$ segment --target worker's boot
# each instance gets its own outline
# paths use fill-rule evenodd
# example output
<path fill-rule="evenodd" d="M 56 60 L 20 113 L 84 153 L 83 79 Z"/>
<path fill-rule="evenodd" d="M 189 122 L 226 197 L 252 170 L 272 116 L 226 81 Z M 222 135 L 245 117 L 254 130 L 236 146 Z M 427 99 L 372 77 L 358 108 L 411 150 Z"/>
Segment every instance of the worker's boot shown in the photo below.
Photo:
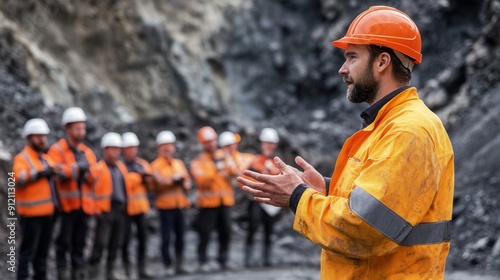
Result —
<path fill-rule="evenodd" d="M 183 274 L 188 273 L 188 271 L 185 264 L 185 260 L 183 256 L 184 255 L 178 255 L 176 259 L 176 270 L 177 274 Z"/>
<path fill-rule="evenodd" d="M 251 267 L 252 248 L 249 246 L 248 245 L 245 249 L 244 256 L 244 264 L 247 268 Z"/>
<path fill-rule="evenodd" d="M 138 274 L 140 279 L 151 279 L 156 278 L 156 277 L 149 273 L 146 268 L 146 264 L 142 261 L 139 261 L 138 264 Z"/>
<path fill-rule="evenodd" d="M 270 267 L 272 266 L 271 257 L 271 251 L 269 247 L 265 247 L 263 253 L 264 266 L 266 267 Z"/>
<path fill-rule="evenodd" d="M 70 280 L 70 273 L 68 268 L 58 268 L 57 271 L 57 279 L 60 280 Z"/>
<path fill-rule="evenodd" d="M 106 273 L 107 279 L 108 280 L 126 280 L 127 278 L 123 275 L 120 274 L 116 269 L 115 265 L 113 264 L 108 264 Z"/>
<path fill-rule="evenodd" d="M 128 279 L 131 279 L 132 277 L 132 266 L 131 268 L 132 264 L 129 262 L 123 262 L 123 264 L 125 275 Z M 94 279 L 88 279 L 91 280 L 96 280 Z"/>

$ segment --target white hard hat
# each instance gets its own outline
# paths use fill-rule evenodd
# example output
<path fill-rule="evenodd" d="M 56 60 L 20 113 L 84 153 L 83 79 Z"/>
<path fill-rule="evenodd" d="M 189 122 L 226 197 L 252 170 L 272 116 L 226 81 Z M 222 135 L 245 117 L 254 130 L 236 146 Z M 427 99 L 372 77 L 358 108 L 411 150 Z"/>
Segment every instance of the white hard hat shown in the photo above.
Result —
<path fill-rule="evenodd" d="M 87 118 L 83 110 L 79 107 L 70 107 L 65 110 L 62 116 L 62 120 L 61 122 L 62 126 L 64 126 L 69 123 L 78 122 L 84 122 L 88 119 Z"/>
<path fill-rule="evenodd" d="M 228 145 L 234 144 L 237 142 L 234 133 L 233 133 L 229 131 L 224 131 L 226 132 L 221 133 L 218 140 L 219 140 L 219 145 L 220 147 L 224 147 Z"/>
<path fill-rule="evenodd" d="M 176 142 L 176 138 L 174 134 L 170 131 L 162 131 L 157 135 L 156 140 L 156 144 L 158 145 L 175 143 Z"/>
<path fill-rule="evenodd" d="M 123 147 L 135 147 L 139 146 L 140 142 L 136 134 L 132 132 L 126 132 L 122 134 Z"/>
<path fill-rule="evenodd" d="M 50 130 L 47 124 L 44 119 L 38 118 L 35 118 L 28 120 L 25 124 L 23 128 L 22 135 L 23 139 L 30 135 L 46 135 L 50 133 Z"/>
<path fill-rule="evenodd" d="M 261 132 L 259 139 L 262 142 L 266 142 L 275 143 L 275 144 L 279 143 L 279 138 L 278 134 L 276 130 L 272 128 L 264 128 Z"/>
<path fill-rule="evenodd" d="M 120 135 L 120 134 L 113 132 L 109 132 L 105 134 L 104 134 L 102 138 L 101 139 L 101 143 L 100 145 L 103 149 L 107 147 L 117 147 L 121 148 L 123 146 L 122 139 Z"/>

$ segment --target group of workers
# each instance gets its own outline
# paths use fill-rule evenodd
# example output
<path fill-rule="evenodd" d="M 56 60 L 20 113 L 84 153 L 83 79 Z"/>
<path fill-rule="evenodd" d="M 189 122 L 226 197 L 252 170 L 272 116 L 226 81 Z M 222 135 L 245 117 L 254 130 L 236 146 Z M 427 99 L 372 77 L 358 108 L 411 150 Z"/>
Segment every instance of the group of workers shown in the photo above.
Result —
<path fill-rule="evenodd" d="M 157 158 L 150 163 L 137 156 L 140 143 L 136 134 L 128 132 L 121 135 L 112 131 L 103 135 L 100 144 L 103 157 L 99 162 L 93 151 L 83 143 L 86 133 L 87 116 L 80 107 L 70 107 L 63 114 L 61 123 L 67 135 L 48 148 L 47 135 L 51 132 L 46 122 L 39 118 L 30 119 L 24 125 L 22 135 L 26 140 L 26 146 L 13 160 L 13 169 L 17 183 L 16 189 L 17 213 L 20 219 L 22 240 L 20 246 L 17 273 L 18 279 L 28 279 L 31 264 L 35 279 L 47 279 L 47 258 L 56 219 L 59 223 L 55 246 L 58 279 L 95 279 L 102 274 L 102 259 L 105 252 L 107 256 L 105 274 L 107 279 L 128 279 L 133 271 L 128 249 L 133 226 L 136 230 L 137 241 L 137 271 L 140 278 L 154 277 L 146 268 L 147 260 L 146 253 L 148 230 L 146 215 L 151 209 L 148 194 L 154 195 L 154 207 L 158 211 L 161 227 L 161 253 L 166 275 L 188 272 L 184 257 L 184 239 L 187 227 L 184 210 L 192 205 L 187 193 L 194 191 L 198 210 L 195 225 L 199 235 L 198 252 L 199 270 L 206 273 L 212 270 L 207 254 L 207 248 L 213 228 L 217 229 L 219 242 L 218 259 L 221 269 L 230 269 L 229 248 L 231 236 L 231 207 L 235 204 L 234 191 L 237 186 L 236 179 L 246 168 L 267 174 L 279 174 L 272 160 L 279 141 L 278 133 L 273 128 L 264 128 L 259 136 L 262 154 L 256 155 L 238 152 L 239 135 L 226 131 L 219 136 L 212 127 L 206 126 L 198 130 L 198 139 L 203 151 L 189 163 L 189 172 L 183 161 L 174 157 L 176 150 L 176 136 L 170 131 L 162 131 L 156 136 Z M 264 265 L 270 265 L 271 236 L 274 218 L 279 208 L 251 201 L 248 207 L 249 224 L 245 252 L 245 265 L 251 265 L 252 251 L 254 235 L 260 222 L 264 223 L 265 241 L 263 259 Z M 90 257 L 86 258 L 84 252 L 88 234 L 93 239 Z M 171 232 L 175 233 L 175 259 L 170 255 Z M 118 272 L 116 265 L 120 252 L 125 275 Z M 95 219 L 94 232 L 89 230 L 90 219 Z"/>
<path fill-rule="evenodd" d="M 454 156 L 451 142 L 441 121 L 420 99 L 415 87 L 410 86 L 413 66 L 422 62 L 420 31 L 411 18 L 403 12 L 389 6 L 374 6 L 363 12 L 352 22 L 345 36 L 331 43 L 344 51 L 345 61 L 339 72 L 347 86 L 346 98 L 352 103 L 366 103 L 370 105 L 361 115 L 363 128 L 348 138 L 340 152 L 331 177 L 325 177 L 299 156 L 295 161 L 304 171 L 290 167 L 277 157 L 270 161 L 278 140 L 277 132 L 267 128 L 261 133 L 262 155 L 251 156 L 237 152 L 235 134 L 224 133 L 219 137 L 221 149 L 217 146 L 217 133 L 210 127 L 202 127 L 197 134 L 204 151 L 190 162 L 190 172 L 197 188 L 199 212 L 197 226 L 199 236 L 198 257 L 201 271 L 209 270 L 206 251 L 210 233 L 215 226 L 219 234 L 219 262 L 222 268 L 228 268 L 228 250 L 230 239 L 230 208 L 235 203 L 233 185 L 239 183 L 242 190 L 255 197 L 249 208 L 250 225 L 245 253 L 246 265 L 250 263 L 252 240 L 259 217 L 265 222 L 265 245 L 270 245 L 269 234 L 272 229 L 272 216 L 277 207 L 288 208 L 295 214 L 293 229 L 321 247 L 321 279 L 444 279 L 446 259 L 449 253 L 454 184 Z M 155 207 L 160 210 L 163 240 L 162 251 L 165 265 L 170 269 L 173 265 L 168 252 L 169 232 L 175 228 L 176 237 L 177 271 L 183 271 L 183 241 L 185 225 L 181 209 L 190 206 L 185 194 L 191 187 L 190 176 L 181 160 L 172 158 L 175 151 L 175 137 L 170 131 L 158 134 L 158 158 L 150 165 L 135 157 L 138 142 L 132 134 L 120 135 L 111 132 L 103 136 L 101 146 L 104 150 L 104 159 L 97 163 L 93 152 L 81 143 L 85 135 L 85 117 L 80 108 L 70 108 L 62 117 L 67 136 L 52 146 L 44 155 L 49 129 L 41 119 L 28 120 L 23 133 L 29 143 L 15 159 L 14 168 L 18 182 L 18 209 L 24 238 L 21 247 L 19 279 L 27 277 L 27 265 L 32 261 L 37 279 L 43 279 L 46 258 L 55 209 L 59 209 L 61 229 L 57 241 L 57 264 L 60 277 L 66 270 L 66 252 L 71 251 L 72 279 L 81 279 L 85 263 L 83 253 L 88 222 L 92 214 L 97 216 L 96 238 L 89 264 L 94 272 L 104 249 L 108 250 L 108 279 L 114 279 L 114 261 L 130 222 L 140 226 L 149 207 L 144 199 L 147 188 L 156 194 Z M 263 262 L 269 263 L 269 246 L 265 246 Z M 139 262 L 141 274 L 145 274 L 144 263 Z M 144 242 L 137 253 L 144 256 Z M 125 161 L 118 160 L 122 147 Z"/>

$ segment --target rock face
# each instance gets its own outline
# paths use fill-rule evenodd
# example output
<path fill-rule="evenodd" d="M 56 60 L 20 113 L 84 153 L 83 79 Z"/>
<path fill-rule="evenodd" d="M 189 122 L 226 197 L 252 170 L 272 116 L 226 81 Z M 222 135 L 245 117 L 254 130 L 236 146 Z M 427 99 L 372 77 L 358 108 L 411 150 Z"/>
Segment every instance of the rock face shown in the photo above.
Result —
<path fill-rule="evenodd" d="M 351 20 L 360 12 L 379 1 L 297 0 L 189 0 L 185 1 L 53 0 L 3 0 L 0 9 L 0 130 L 4 146 L 0 160 L 4 170 L 10 163 L 7 154 L 12 156 L 22 148 L 20 132 L 25 120 L 35 117 L 45 117 L 53 131 L 50 142 L 64 135 L 58 123 L 63 109 L 69 106 L 82 106 L 90 117 L 87 143 L 97 148 L 100 136 L 111 129 L 120 132 L 131 130 L 138 133 L 147 159 L 154 158 L 154 137 L 160 130 L 171 129 L 178 135 L 181 157 L 188 161 L 197 150 L 195 135 L 198 126 L 211 124 L 220 131 L 229 129 L 243 133 L 243 149 L 256 150 L 256 132 L 265 126 L 276 127 L 284 140 L 282 152 L 290 163 L 294 154 L 301 154 L 326 175 L 332 171 L 335 159 L 345 139 L 360 127 L 359 113 L 367 106 L 350 104 L 345 99 L 345 86 L 337 72 L 343 61 L 343 53 L 331 47 L 330 41 L 343 36 Z M 383 2 L 406 11 L 419 25 L 423 40 L 423 63 L 414 69 L 412 84 L 418 87 L 421 97 L 442 119 L 450 133 L 456 154 L 456 203 L 450 266 L 454 268 L 500 269 L 500 260 L 491 256 L 500 226 L 498 200 L 500 189 L 500 148 L 499 95 L 500 60 L 500 0 L 432 1 L 388 1 Z"/>

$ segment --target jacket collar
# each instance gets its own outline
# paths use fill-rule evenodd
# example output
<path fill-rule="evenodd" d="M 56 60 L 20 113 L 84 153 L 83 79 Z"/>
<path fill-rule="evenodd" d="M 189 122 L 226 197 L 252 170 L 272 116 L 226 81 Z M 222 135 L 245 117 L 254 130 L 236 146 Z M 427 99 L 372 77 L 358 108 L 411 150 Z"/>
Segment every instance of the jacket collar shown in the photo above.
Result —
<path fill-rule="evenodd" d="M 417 91 L 415 87 L 408 87 L 396 95 L 388 101 L 381 107 L 372 123 L 365 127 L 362 131 L 372 131 L 377 125 L 391 109 L 407 101 L 412 100 L 419 99 Z"/>

